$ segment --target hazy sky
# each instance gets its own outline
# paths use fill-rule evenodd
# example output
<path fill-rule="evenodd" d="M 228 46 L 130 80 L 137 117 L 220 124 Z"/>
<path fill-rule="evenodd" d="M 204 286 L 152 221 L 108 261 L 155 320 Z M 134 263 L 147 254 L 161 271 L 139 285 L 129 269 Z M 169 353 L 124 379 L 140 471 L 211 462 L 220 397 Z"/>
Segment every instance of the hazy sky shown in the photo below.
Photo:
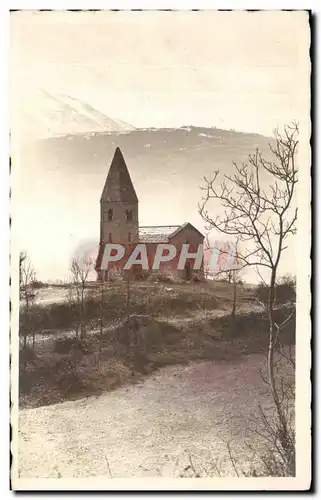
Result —
<path fill-rule="evenodd" d="M 37 106 L 36 88 L 42 88 L 54 92 L 62 92 L 84 100 L 109 116 L 124 120 L 137 127 L 154 126 L 180 126 L 184 124 L 211 126 L 263 133 L 269 136 L 274 127 L 298 117 L 306 103 L 306 81 L 301 78 L 307 63 L 306 44 L 301 42 L 307 37 L 308 15 L 301 12 L 178 12 L 57 12 L 15 12 L 11 14 L 12 24 L 11 37 L 12 59 L 11 87 L 17 104 L 19 94 L 29 106 Z"/>

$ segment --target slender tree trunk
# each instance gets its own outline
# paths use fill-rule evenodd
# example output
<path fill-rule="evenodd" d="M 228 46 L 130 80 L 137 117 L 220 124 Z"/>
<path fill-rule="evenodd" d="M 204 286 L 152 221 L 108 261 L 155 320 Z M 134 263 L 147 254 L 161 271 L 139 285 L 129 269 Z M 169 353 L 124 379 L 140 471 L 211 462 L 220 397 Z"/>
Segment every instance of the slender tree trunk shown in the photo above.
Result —
<path fill-rule="evenodd" d="M 24 337 L 24 348 L 28 347 L 27 346 L 27 338 L 29 334 L 30 328 L 30 323 L 29 306 L 29 302 L 28 291 L 26 288 L 25 292 L 26 312 L 27 322 L 26 320 L 27 326 L 26 331 Z"/>
<path fill-rule="evenodd" d="M 84 302 L 84 282 L 82 282 L 81 285 L 81 339 L 83 339 L 84 335 L 84 325 L 85 319 Z"/>
<path fill-rule="evenodd" d="M 100 329 L 99 348 L 99 352 L 103 351 L 102 350 L 102 345 L 103 327 L 103 313 L 104 295 L 104 279 L 103 275 L 101 280 L 101 284 L 100 311 Z"/>
<path fill-rule="evenodd" d="M 77 340 L 79 339 L 79 335 L 80 317 L 80 296 L 79 287 L 79 283 L 76 283 L 76 288 L 77 306 L 77 317 L 76 330 L 76 334 Z"/>
<path fill-rule="evenodd" d="M 236 310 L 236 302 L 237 290 L 237 286 L 236 279 L 234 279 L 233 286 L 233 305 L 231 315 L 230 330 L 230 334 L 231 338 L 233 338 L 235 334 L 235 330 Z"/>
<path fill-rule="evenodd" d="M 127 271 L 127 295 L 126 299 L 127 319 L 127 326 L 126 331 L 127 337 L 125 342 L 126 346 L 126 350 L 128 354 L 130 353 L 131 349 L 131 327 L 129 319 L 130 319 L 130 278 L 129 271 Z"/>
<path fill-rule="evenodd" d="M 276 336 L 277 332 L 274 319 L 275 286 L 276 278 L 276 268 L 272 269 L 270 284 L 268 304 L 269 330 L 269 338 L 268 361 L 268 373 L 270 386 L 273 399 L 276 406 L 277 411 L 281 425 L 286 434 L 287 428 L 286 417 L 285 417 L 276 385 L 275 367 L 275 363 L 274 359 L 276 342 L 277 340 Z"/>
<path fill-rule="evenodd" d="M 127 295 L 126 300 L 127 318 L 127 322 L 129 322 L 130 310 L 130 278 L 128 274 L 127 279 Z"/>

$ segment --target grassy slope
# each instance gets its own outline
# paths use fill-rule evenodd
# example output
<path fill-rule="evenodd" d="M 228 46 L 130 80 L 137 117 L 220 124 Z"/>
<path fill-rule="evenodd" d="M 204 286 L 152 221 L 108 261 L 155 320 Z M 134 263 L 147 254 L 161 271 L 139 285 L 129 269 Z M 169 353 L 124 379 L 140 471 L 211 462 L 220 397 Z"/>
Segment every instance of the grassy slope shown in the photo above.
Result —
<path fill-rule="evenodd" d="M 49 340 L 39 336 L 34 351 L 20 355 L 20 400 L 22 406 L 39 406 L 114 389 L 122 384 L 132 382 L 162 366 L 172 364 L 185 364 L 193 360 L 232 360 L 238 355 L 265 350 L 267 343 L 267 322 L 250 291 L 242 287 L 238 288 L 237 301 L 236 337 L 232 340 L 229 335 L 230 315 L 233 293 L 232 286 L 226 283 L 157 284 L 156 283 L 130 283 L 130 307 L 126 310 L 127 284 L 112 284 L 107 287 L 104 298 L 104 332 L 101 340 L 97 326 L 97 314 L 89 323 L 85 342 L 81 346 L 74 343 L 72 327 L 68 332 L 55 329 L 44 332 L 50 335 Z M 50 316 L 49 311 L 58 313 L 63 305 L 43 306 L 40 310 Z M 286 343 L 293 340 L 294 322 L 286 330 Z M 99 291 L 94 287 L 89 291 L 93 304 L 98 300 Z M 284 318 L 286 313 L 284 309 L 279 311 L 280 318 Z M 55 347 L 57 337 L 62 338 Z M 100 340 L 102 349 L 99 353 Z"/>

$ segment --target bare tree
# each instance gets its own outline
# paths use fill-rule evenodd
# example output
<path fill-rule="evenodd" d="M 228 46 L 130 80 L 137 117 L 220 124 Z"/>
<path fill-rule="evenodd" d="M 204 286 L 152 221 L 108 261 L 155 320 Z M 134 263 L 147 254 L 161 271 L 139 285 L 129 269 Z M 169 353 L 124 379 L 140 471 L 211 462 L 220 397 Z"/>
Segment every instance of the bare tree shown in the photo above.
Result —
<path fill-rule="evenodd" d="M 74 259 L 70 267 L 70 271 L 72 276 L 71 279 L 71 285 L 69 297 L 68 296 L 69 301 L 75 301 L 76 307 L 76 328 L 75 326 L 76 334 L 76 338 L 79 338 L 79 331 L 81 319 L 81 315 L 80 292 L 80 268 L 78 262 Z"/>
<path fill-rule="evenodd" d="M 77 315 L 76 335 L 78 339 L 79 333 L 79 326 L 80 328 L 80 338 L 83 338 L 85 334 L 86 324 L 86 314 L 85 293 L 86 287 L 88 283 L 88 277 L 90 272 L 92 268 L 92 261 L 89 259 L 81 263 L 80 264 L 75 258 L 70 266 L 70 270 L 72 275 L 72 285 L 74 288 L 76 299 Z"/>
<path fill-rule="evenodd" d="M 281 329 L 285 326 L 291 315 L 280 326 L 275 319 L 275 289 L 278 269 L 282 253 L 286 248 L 286 239 L 296 233 L 297 208 L 293 208 L 294 197 L 297 180 L 296 152 L 298 145 L 298 124 L 284 126 L 283 132 L 275 131 L 275 143 L 270 145 L 273 160 L 266 159 L 258 150 L 248 157 L 248 163 L 240 165 L 234 163 L 235 171 L 234 175 L 224 175 L 224 179 L 217 189 L 217 183 L 219 172 L 215 172 L 214 176 L 210 181 L 205 177 L 204 196 L 198 210 L 210 229 L 214 229 L 236 239 L 238 247 L 242 245 L 242 251 L 238 253 L 240 268 L 255 266 L 259 273 L 260 268 L 267 269 L 269 276 L 269 294 L 267 308 L 269 322 L 268 371 L 268 379 L 279 422 L 279 439 L 284 451 L 289 453 L 287 459 L 291 468 L 294 463 L 293 448 L 290 442 L 290 434 L 281 392 L 276 381 L 277 364 L 275 360 L 275 352 L 279 339 Z M 212 218 L 207 207 L 212 200 L 218 200 L 224 208 L 224 215 Z M 267 190 L 263 187 L 261 177 L 263 172 L 271 179 Z"/>
<path fill-rule="evenodd" d="M 233 285 L 233 298 L 231 315 L 230 328 L 230 336 L 233 337 L 235 336 L 235 332 L 236 312 L 237 292 L 238 276 L 238 270 L 236 269 L 231 269 L 230 272 L 230 280 L 231 278 L 230 284 L 232 281 Z"/>
<path fill-rule="evenodd" d="M 30 313 L 36 297 L 34 286 L 36 279 L 36 274 L 29 257 L 26 252 L 22 251 L 19 256 L 19 269 L 20 277 L 19 275 L 20 287 L 20 299 L 22 302 L 22 313 L 24 320 L 21 324 L 21 333 L 23 337 L 23 345 L 26 349 L 28 336 L 32 334 L 33 340 L 33 348 L 35 341 L 35 327 L 31 323 Z"/>
<path fill-rule="evenodd" d="M 131 281 L 132 275 L 131 270 L 127 270 L 125 273 L 126 287 L 126 318 L 128 324 L 129 322 L 130 315 L 131 309 Z"/>
<path fill-rule="evenodd" d="M 24 263 L 27 258 L 27 254 L 25 251 L 21 251 L 19 255 L 19 275 L 20 291 L 21 293 L 22 277 L 23 269 L 22 271 L 23 265 Z"/>
<path fill-rule="evenodd" d="M 104 308 L 105 290 L 105 274 L 103 271 L 102 274 L 100 282 L 100 294 L 99 315 L 99 352 L 101 353 L 102 349 L 103 329 Z"/>
<path fill-rule="evenodd" d="M 79 283 L 73 273 L 72 276 L 68 278 L 64 284 L 67 288 L 65 299 L 66 304 L 68 308 L 68 310 L 72 317 L 73 321 L 75 320 L 75 325 L 74 327 L 77 340 L 79 336 L 80 314 L 80 298 Z M 71 271 L 72 266 L 70 266 Z"/>
<path fill-rule="evenodd" d="M 239 264 L 237 256 L 237 245 L 232 242 L 226 243 L 222 246 L 216 244 L 213 248 L 209 244 L 209 238 L 207 235 L 207 248 L 215 252 L 217 256 L 216 263 L 216 270 L 215 274 L 211 273 L 215 279 L 222 279 L 233 285 L 233 292 L 232 307 L 230 319 L 230 336 L 233 337 L 235 333 L 236 310 L 237 294 L 237 286 L 240 281 L 239 276 Z"/>

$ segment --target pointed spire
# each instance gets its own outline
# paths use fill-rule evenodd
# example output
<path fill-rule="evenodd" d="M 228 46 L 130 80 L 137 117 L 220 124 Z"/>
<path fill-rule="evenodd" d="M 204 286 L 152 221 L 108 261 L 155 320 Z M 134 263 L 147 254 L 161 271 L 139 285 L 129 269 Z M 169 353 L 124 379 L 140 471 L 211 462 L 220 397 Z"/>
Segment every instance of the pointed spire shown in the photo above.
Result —
<path fill-rule="evenodd" d="M 101 197 L 101 201 L 112 201 L 135 202 L 139 202 L 133 185 L 130 176 L 128 169 L 121 151 L 119 147 L 117 147 L 114 154 Z"/>

